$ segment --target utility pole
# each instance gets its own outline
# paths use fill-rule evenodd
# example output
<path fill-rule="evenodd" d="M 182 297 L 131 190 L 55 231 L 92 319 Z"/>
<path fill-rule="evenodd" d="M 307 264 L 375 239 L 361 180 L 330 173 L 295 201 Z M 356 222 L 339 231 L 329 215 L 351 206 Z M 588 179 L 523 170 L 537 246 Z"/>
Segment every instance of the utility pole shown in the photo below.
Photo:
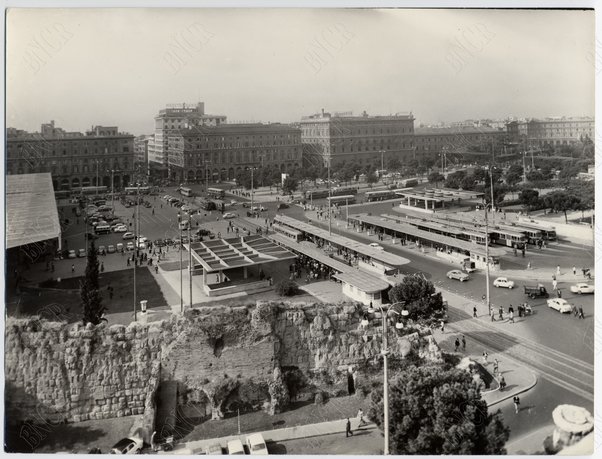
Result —
<path fill-rule="evenodd" d="M 522 152 L 523 166 L 523 182 L 525 183 L 527 182 L 526 175 L 526 168 L 525 159 L 526 151 L 524 151 Z"/>
<path fill-rule="evenodd" d="M 380 151 L 381 155 L 381 178 L 384 174 L 384 150 L 382 150 Z"/>
<path fill-rule="evenodd" d="M 112 211 L 114 215 L 114 171 L 112 168 L 111 173 L 111 197 Z"/>
<path fill-rule="evenodd" d="M 98 167 L 99 169 L 99 162 L 97 158 L 96 163 L 96 193 L 94 194 L 98 195 L 99 181 L 99 172 Z M 105 151 L 106 153 L 106 148 Z"/>
<path fill-rule="evenodd" d="M 193 306 L 193 301 L 192 278 L 193 273 L 192 256 L 192 250 L 191 243 L 192 245 L 191 232 L 191 215 L 189 210 L 188 215 L 188 239 L 189 249 L 188 247 L 189 255 L 189 282 L 190 304 L 190 310 Z"/>
<path fill-rule="evenodd" d="M 179 248 L 180 258 L 180 286 L 181 308 L 181 313 L 183 313 L 184 304 L 183 297 L 183 276 L 182 272 L 183 266 L 182 251 L 183 247 L 182 240 L 182 220 L 180 216 L 178 224 L 180 232 Z"/>
<path fill-rule="evenodd" d="M 254 180 L 253 167 L 251 167 L 251 212 L 253 212 L 254 202 L 254 188 L 253 190 Z"/>
<path fill-rule="evenodd" d="M 137 188 L 136 211 L 136 218 L 134 224 L 135 245 L 134 256 L 135 256 L 134 263 L 134 283 L 133 287 L 134 299 L 134 321 L 137 321 L 137 314 L 136 310 L 137 306 L 136 276 L 139 245 L 139 195 L 140 185 L 141 184 L 137 183 Z"/>
<path fill-rule="evenodd" d="M 388 310 L 384 313 L 381 307 L 381 311 L 383 323 L 383 347 L 381 352 L 383 356 L 384 373 L 383 378 L 383 388 L 384 410 L 384 455 L 389 455 L 389 404 L 388 381 L 388 337 L 387 320 Z"/>
<path fill-rule="evenodd" d="M 331 196 L 332 198 L 331 191 L 330 170 L 330 163 L 329 161 L 328 168 L 328 190 L 329 194 L 328 205 L 328 216 L 329 220 L 328 223 L 329 235 L 331 235 L 332 234 L 331 229 Z"/>
<path fill-rule="evenodd" d="M 486 273 L 486 301 L 487 313 L 491 314 L 490 307 L 491 309 L 490 300 L 490 277 L 489 254 L 489 242 L 488 219 L 488 215 L 487 217 L 488 210 L 486 205 L 485 208 L 485 251 Z"/>

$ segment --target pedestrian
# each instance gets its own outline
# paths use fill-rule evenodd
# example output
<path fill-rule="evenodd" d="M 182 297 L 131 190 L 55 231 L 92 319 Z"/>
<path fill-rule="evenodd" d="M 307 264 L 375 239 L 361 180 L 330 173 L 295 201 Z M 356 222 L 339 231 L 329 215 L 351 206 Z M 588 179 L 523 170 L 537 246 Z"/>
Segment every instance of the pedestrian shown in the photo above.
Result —
<path fill-rule="evenodd" d="M 584 312 L 582 306 L 580 306 L 579 309 L 579 317 L 580 319 L 584 319 Z"/>
<path fill-rule="evenodd" d="M 573 275 L 576 275 L 576 271 L 577 271 L 575 266 L 573 266 L 572 271 L 573 271 Z"/>
<path fill-rule="evenodd" d="M 104 272 L 104 264 L 105 263 L 101 262 L 100 269 L 101 272 Z"/>
<path fill-rule="evenodd" d="M 347 418 L 346 425 L 346 437 L 353 436 L 353 433 L 351 429 L 351 424 L 349 418 Z"/>
<path fill-rule="evenodd" d="M 514 396 L 513 399 L 513 401 L 515 409 L 515 413 L 518 414 L 519 411 L 520 399 L 518 396 Z"/>
<path fill-rule="evenodd" d="M 502 376 L 504 375 L 500 376 L 499 387 L 500 385 L 500 391 L 504 390 L 506 386 L 506 382 L 504 376 Z"/>
<path fill-rule="evenodd" d="M 159 267 L 157 266 L 159 265 L 155 265 L 155 273 L 158 274 Z"/>
<path fill-rule="evenodd" d="M 155 215 L 155 211 L 153 207 L 152 212 L 153 217 Z"/>
<path fill-rule="evenodd" d="M 483 355 L 483 360 L 485 365 L 489 364 L 488 363 L 488 354 L 485 350 L 482 355 Z"/>
<path fill-rule="evenodd" d="M 577 307 L 575 306 L 571 306 L 571 312 L 575 315 L 573 316 L 578 317 L 579 312 Z"/>
<path fill-rule="evenodd" d="M 558 298 L 562 298 L 562 294 L 560 289 L 557 289 L 557 296 Z"/>
<path fill-rule="evenodd" d="M 363 411 L 361 408 L 358 410 L 357 417 L 359 422 L 358 424 L 358 428 L 359 428 L 366 424 L 366 423 L 363 417 Z"/>
<path fill-rule="evenodd" d="M 528 270 L 530 270 L 532 265 L 531 266 L 531 262 L 529 260 L 527 267 Z"/>
<path fill-rule="evenodd" d="M 553 290 L 556 290 L 557 288 L 557 286 L 558 284 L 556 279 L 554 279 L 552 283 L 553 287 Z"/>
<path fill-rule="evenodd" d="M 473 318 L 477 318 L 477 309 L 475 305 L 473 308 Z"/>
<path fill-rule="evenodd" d="M 497 375 L 499 368 L 499 363 L 497 357 L 494 361 L 493 370 L 494 375 Z"/>
<path fill-rule="evenodd" d="M 557 265 L 556 272 L 556 273 L 559 277 L 560 273 L 560 267 L 561 266 Z"/>
<path fill-rule="evenodd" d="M 460 342 L 458 338 L 456 338 L 455 343 L 455 352 L 457 352 L 460 345 Z"/>
<path fill-rule="evenodd" d="M 441 321 L 440 324 L 441 333 L 445 333 L 444 328 L 444 321 Z"/>
<path fill-rule="evenodd" d="M 552 277 L 553 281 L 557 280 L 556 279 L 556 274 L 553 274 Z"/>
<path fill-rule="evenodd" d="M 466 349 L 466 342 L 464 334 L 462 337 L 462 348 L 464 352 Z"/>
<path fill-rule="evenodd" d="M 74 273 L 75 271 L 75 267 L 73 263 L 71 266 L 71 272 Z"/>
<path fill-rule="evenodd" d="M 504 312 L 503 306 L 500 306 L 499 309 L 499 319 L 500 321 L 503 320 L 503 316 Z"/>
<path fill-rule="evenodd" d="M 490 308 L 491 322 L 496 321 L 495 316 L 495 311 L 493 307 Z"/>
<path fill-rule="evenodd" d="M 127 262 L 127 267 L 131 266 L 130 265 L 130 258 L 128 255 Z"/>
<path fill-rule="evenodd" d="M 514 312 L 512 311 L 510 311 L 509 316 L 509 323 L 515 323 L 514 320 Z"/>

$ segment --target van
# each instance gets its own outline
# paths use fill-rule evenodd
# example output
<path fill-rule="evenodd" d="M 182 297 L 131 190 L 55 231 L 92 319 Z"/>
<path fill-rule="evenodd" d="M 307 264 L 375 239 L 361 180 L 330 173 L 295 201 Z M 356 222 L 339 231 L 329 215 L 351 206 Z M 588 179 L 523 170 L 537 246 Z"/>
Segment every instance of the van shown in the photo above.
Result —
<path fill-rule="evenodd" d="M 104 224 L 102 225 L 97 225 L 95 226 L 95 230 L 96 234 L 107 234 L 111 233 L 111 227 L 108 225 Z"/>

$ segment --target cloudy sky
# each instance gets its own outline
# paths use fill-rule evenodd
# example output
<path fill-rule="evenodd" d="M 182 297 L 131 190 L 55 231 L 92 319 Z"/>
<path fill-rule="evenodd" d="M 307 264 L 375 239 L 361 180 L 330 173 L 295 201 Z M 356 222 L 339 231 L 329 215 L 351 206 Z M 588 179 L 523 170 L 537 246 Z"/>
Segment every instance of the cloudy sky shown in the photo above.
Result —
<path fill-rule="evenodd" d="M 434 123 L 476 118 L 567 116 L 594 116 L 594 14 L 590 11 L 443 10 L 298 9 L 294 10 L 124 9 L 11 9 L 7 16 L 6 125 L 32 131 L 51 119 L 66 130 L 83 131 L 94 124 L 115 125 L 134 134 L 152 133 L 155 114 L 168 103 L 205 101 L 206 113 L 227 115 L 229 121 L 291 122 L 320 110 L 380 114 L 412 111 L 419 122 Z"/>

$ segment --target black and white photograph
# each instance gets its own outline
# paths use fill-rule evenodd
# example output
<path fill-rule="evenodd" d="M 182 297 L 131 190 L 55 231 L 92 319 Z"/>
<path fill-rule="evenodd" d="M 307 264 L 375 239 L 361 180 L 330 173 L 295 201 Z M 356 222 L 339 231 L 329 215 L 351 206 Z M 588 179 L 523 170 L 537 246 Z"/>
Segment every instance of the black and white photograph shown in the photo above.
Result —
<path fill-rule="evenodd" d="M 556 4 L 504 3 L 301 3 L 284 4 L 111 2 L 16 2 L 4 0 L 4 281 L 3 452 L 28 454 L 329 455 L 591 455 L 601 447 L 600 408 L 594 405 L 594 364 L 602 345 L 595 303 L 597 246 L 602 236 L 595 214 L 595 181 L 599 165 L 595 84 L 602 69 L 602 40 L 596 37 L 595 3 Z"/>

